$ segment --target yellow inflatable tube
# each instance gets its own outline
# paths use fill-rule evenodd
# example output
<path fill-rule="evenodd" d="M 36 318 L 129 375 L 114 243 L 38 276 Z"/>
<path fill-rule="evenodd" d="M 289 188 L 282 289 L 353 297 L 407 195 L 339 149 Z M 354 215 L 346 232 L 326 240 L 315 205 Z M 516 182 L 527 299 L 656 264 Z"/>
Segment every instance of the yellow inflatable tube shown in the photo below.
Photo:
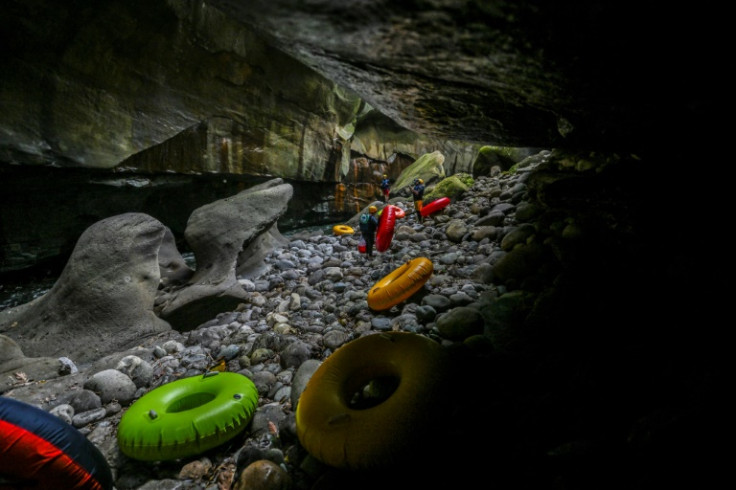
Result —
<path fill-rule="evenodd" d="M 403 332 L 387 332 L 361 337 L 340 347 L 321 364 L 310 379 L 297 404 L 296 415 L 297 435 L 302 445 L 312 456 L 326 464 L 337 468 L 353 470 L 388 467 L 431 445 L 427 443 L 433 433 L 446 396 L 445 374 L 448 370 L 444 350 L 437 342 L 418 334 Z M 371 380 L 381 380 L 384 396 L 364 406 L 354 400 Z"/>
<path fill-rule="evenodd" d="M 377 282 L 368 292 L 367 301 L 370 308 L 377 311 L 386 310 L 414 295 L 426 283 L 433 271 L 433 264 L 427 257 L 418 257 L 404 264 Z"/>
<path fill-rule="evenodd" d="M 349 226 L 345 225 L 337 225 L 333 226 L 333 233 L 334 235 L 338 235 L 353 234 L 354 232 L 353 228 Z"/>

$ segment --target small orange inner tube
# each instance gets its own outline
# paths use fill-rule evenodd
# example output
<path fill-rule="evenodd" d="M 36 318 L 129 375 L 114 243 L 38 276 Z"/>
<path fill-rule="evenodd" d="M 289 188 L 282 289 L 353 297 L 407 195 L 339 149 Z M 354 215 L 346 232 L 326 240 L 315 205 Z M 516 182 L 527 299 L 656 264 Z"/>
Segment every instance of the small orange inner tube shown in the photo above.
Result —
<path fill-rule="evenodd" d="M 433 272 L 433 265 L 430 259 L 423 257 L 419 257 L 405 263 L 377 282 L 368 292 L 367 301 L 370 308 L 376 311 L 386 310 L 406 300 L 422 288 Z"/>
<path fill-rule="evenodd" d="M 345 225 L 337 225 L 333 226 L 333 233 L 334 235 L 338 235 L 353 234 L 354 232 L 353 228 L 349 226 Z"/>

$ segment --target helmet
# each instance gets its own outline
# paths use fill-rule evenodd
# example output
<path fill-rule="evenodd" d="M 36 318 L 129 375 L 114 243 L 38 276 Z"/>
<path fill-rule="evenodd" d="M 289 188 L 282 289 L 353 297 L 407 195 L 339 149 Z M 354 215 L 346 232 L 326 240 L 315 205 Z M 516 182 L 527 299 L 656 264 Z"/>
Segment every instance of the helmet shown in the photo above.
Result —
<path fill-rule="evenodd" d="M 424 183 L 423 179 L 419 179 L 417 180 L 419 184 L 423 184 Z"/>
<path fill-rule="evenodd" d="M 373 214 L 377 212 L 377 207 L 372 205 L 369 207 L 369 211 L 372 215 Z"/>
<path fill-rule="evenodd" d="M 383 178 L 387 178 L 387 174 L 383 174 Z"/>

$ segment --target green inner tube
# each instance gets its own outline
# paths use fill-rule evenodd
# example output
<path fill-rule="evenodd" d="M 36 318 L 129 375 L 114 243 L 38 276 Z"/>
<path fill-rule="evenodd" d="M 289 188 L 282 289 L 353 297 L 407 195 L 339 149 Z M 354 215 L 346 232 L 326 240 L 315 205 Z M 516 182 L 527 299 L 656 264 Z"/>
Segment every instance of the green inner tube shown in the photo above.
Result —
<path fill-rule="evenodd" d="M 143 461 L 158 461 L 178 459 L 196 455 L 218 446 L 234 437 L 247 427 L 253 416 L 258 402 L 258 392 L 253 382 L 247 377 L 237 373 L 221 372 L 210 372 L 205 375 L 181 379 L 159 387 L 145 394 L 130 407 L 121 418 L 117 434 L 119 448 L 126 456 Z"/>

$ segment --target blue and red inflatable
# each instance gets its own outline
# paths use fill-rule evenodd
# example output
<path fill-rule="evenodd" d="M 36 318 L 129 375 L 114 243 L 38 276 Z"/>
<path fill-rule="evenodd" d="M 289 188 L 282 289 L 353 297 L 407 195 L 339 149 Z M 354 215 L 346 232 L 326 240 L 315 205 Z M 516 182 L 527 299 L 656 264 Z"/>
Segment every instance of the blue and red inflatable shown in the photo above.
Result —
<path fill-rule="evenodd" d="M 112 474 L 107 462 L 101 452 L 78 430 L 61 419 L 32 405 L 10 398 L 0 396 L 0 490 L 11 489 L 56 489 L 109 490 L 113 488 Z"/>

